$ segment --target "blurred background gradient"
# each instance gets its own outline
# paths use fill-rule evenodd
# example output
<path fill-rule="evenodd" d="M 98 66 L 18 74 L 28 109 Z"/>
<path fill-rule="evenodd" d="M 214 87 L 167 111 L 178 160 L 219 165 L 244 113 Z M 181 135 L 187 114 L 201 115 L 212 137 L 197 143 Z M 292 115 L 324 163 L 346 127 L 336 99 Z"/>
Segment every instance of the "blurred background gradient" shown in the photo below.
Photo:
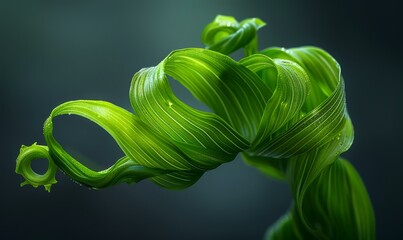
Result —
<path fill-rule="evenodd" d="M 347 90 L 347 104 L 356 132 L 355 142 L 349 151 L 343 155 L 354 164 L 366 185 L 376 213 L 378 239 L 395 239 L 402 234 L 402 153 L 402 93 L 403 88 L 401 51 L 402 41 L 400 34 L 402 21 L 400 8 L 391 1 L 302 1 L 296 0 L 270 1 L 184 0 L 162 1 L 22 1 L 0 0 L 0 69 L 1 143 L 0 180 L 2 187 L 0 194 L 0 239 L 175 239 L 218 239 L 261 239 L 266 229 L 290 208 L 291 199 L 287 184 L 267 178 L 254 169 L 244 164 L 240 158 L 207 173 L 193 186 L 181 191 L 167 191 L 147 181 L 132 185 L 122 185 L 99 191 L 86 189 L 74 183 L 59 172 L 57 176 L 59 183 L 53 186 L 51 193 L 29 186 L 19 188 L 22 177 L 14 173 L 15 163 L 21 144 L 30 145 L 35 142 L 43 145 L 42 124 L 54 107 L 66 101 L 80 99 L 104 99 L 131 111 L 128 95 L 131 78 L 140 68 L 156 65 L 174 49 L 189 47 L 201 47 L 200 34 L 205 25 L 213 20 L 217 14 L 232 15 L 239 20 L 257 16 L 268 24 L 259 31 L 259 44 L 261 49 L 271 46 L 292 47 L 311 45 L 323 48 L 334 56 L 341 64 Z M 65 148 L 94 169 L 104 169 L 122 156 L 115 142 L 99 127 L 82 118 L 66 116 L 55 119 L 55 135 Z M 184 101 L 201 108 L 183 87 L 175 85 L 175 90 Z M 39 160 L 32 166 L 40 171 L 47 165 Z"/>

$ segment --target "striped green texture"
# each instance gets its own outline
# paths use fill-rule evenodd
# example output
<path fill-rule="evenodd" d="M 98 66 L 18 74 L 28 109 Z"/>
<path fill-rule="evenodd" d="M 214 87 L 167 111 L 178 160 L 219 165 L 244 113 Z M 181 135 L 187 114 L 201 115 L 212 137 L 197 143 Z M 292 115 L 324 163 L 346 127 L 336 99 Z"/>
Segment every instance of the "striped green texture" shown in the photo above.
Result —
<path fill-rule="evenodd" d="M 208 47 L 175 50 L 156 66 L 142 69 L 135 74 L 132 80 L 129 98 L 135 114 L 108 102 L 88 100 L 69 101 L 56 107 L 44 123 L 44 135 L 47 146 L 36 145 L 23 146 L 17 159 L 16 172 L 26 179 L 21 185 L 44 186 L 47 191 L 56 183 L 55 175 L 58 168 L 75 181 L 89 187 L 100 189 L 126 182 L 131 183 L 149 179 L 163 188 L 172 189 L 181 189 L 191 186 L 206 172 L 232 160 L 240 153 L 247 164 L 255 167 L 268 176 L 287 182 L 292 192 L 293 202 L 288 212 L 267 230 L 265 239 L 375 239 L 375 220 L 373 210 L 364 185 L 354 167 L 339 155 L 350 148 L 354 136 L 353 127 L 346 108 L 344 83 L 339 65 L 327 52 L 315 47 L 304 47 L 288 49 L 279 48 L 257 49 L 257 30 L 266 24 L 259 19 L 253 18 L 238 22 L 232 16 L 219 16 L 203 30 L 202 41 Z M 68 114 L 78 115 L 95 123 L 108 132 L 122 150 L 122 157 L 110 167 L 101 171 L 94 171 L 85 166 L 63 149 L 53 135 L 53 118 Z M 173 78 L 188 89 L 194 97 L 210 108 L 213 112 L 205 112 L 191 107 L 176 97 L 169 84 L 168 77 Z M 31 169 L 30 162 L 39 158 L 49 159 L 49 169 L 42 176 Z M 237 62 L 227 55 L 243 47 L 246 56 Z"/>

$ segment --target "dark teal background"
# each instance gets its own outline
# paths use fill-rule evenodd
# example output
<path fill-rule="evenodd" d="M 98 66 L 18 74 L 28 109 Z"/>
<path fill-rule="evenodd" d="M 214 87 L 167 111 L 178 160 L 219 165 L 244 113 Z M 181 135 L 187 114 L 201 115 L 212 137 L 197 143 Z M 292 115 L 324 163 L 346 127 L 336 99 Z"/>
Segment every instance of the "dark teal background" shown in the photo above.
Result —
<path fill-rule="evenodd" d="M 109 101 L 130 110 L 128 92 L 132 75 L 141 68 L 157 65 L 171 50 L 188 47 L 201 47 L 200 34 L 204 26 L 213 20 L 217 14 L 232 15 L 239 19 L 258 17 L 267 22 L 267 26 L 259 31 L 260 49 L 271 46 L 290 47 L 313 45 L 322 47 L 333 55 L 341 64 L 346 84 L 348 109 L 355 126 L 356 136 L 354 144 L 344 156 L 354 164 L 365 182 L 375 209 L 378 239 L 397 239 L 401 235 L 402 215 L 402 116 L 402 40 L 400 36 L 402 25 L 400 8 L 390 0 L 378 2 L 364 1 L 259 1 L 255 0 L 239 1 L 202 0 L 198 1 L 20 1 L 0 1 L 0 96 L 1 116 L 0 120 L 1 140 L 0 184 L 0 239 L 178 239 L 261 239 L 267 227 L 287 211 L 292 199 L 287 185 L 267 178 L 238 159 L 206 174 L 191 188 L 181 191 L 166 191 L 147 181 L 134 185 L 122 185 L 101 191 L 89 190 L 74 183 L 62 174 L 56 175 L 59 183 L 52 187 L 51 193 L 28 186 L 19 188 L 22 177 L 14 173 L 15 161 L 21 144 L 29 145 L 36 141 L 43 145 L 42 124 L 53 108 L 66 101 L 78 99 L 99 99 Z M 120 157 L 120 150 L 108 135 L 95 125 L 83 119 L 65 116 L 55 120 L 55 134 L 66 149 L 71 151 L 84 162 L 96 169 L 107 167 Z M 179 86 L 175 85 L 175 91 L 192 106 L 200 106 Z M 45 164 L 40 162 L 33 165 L 40 170 Z"/>

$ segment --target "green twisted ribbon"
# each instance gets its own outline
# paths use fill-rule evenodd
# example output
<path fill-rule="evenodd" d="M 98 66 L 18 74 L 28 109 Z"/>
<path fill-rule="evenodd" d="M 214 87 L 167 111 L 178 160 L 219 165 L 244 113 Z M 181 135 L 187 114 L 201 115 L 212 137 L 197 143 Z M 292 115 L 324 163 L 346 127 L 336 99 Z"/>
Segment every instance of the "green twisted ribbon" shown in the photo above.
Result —
<path fill-rule="evenodd" d="M 17 159 L 16 172 L 26 178 L 22 185 L 29 184 L 35 187 L 43 185 L 49 191 L 52 184 L 56 183 L 55 176 L 57 167 L 78 183 L 98 189 L 125 182 L 130 183 L 148 179 L 166 189 L 181 189 L 191 186 L 207 171 L 234 159 L 240 151 L 246 162 L 272 177 L 286 181 L 290 184 L 294 200 L 289 212 L 270 228 L 266 235 L 266 239 L 375 239 L 375 222 L 372 207 L 364 185 L 352 165 L 340 157 L 352 144 L 354 134 L 352 124 L 346 109 L 344 84 L 339 65 L 327 52 L 314 47 L 305 47 L 289 49 L 269 48 L 259 52 L 257 48 L 257 30 L 266 24 L 257 18 L 247 19 L 239 23 L 233 17 L 219 16 L 202 32 L 202 40 L 208 49 L 191 48 L 174 51 L 156 66 L 142 69 L 134 75 L 130 89 L 130 102 L 136 114 L 104 101 L 79 100 L 63 103 L 53 110 L 44 125 L 44 135 L 47 146 L 33 145 L 28 147 L 23 146 Z M 124 156 L 109 168 L 102 171 L 94 171 L 83 165 L 66 152 L 53 136 L 53 117 L 73 114 L 86 118 L 100 126 L 111 135 L 122 150 Z M 172 91 L 167 76 L 177 80 L 191 92 L 193 96 L 210 108 L 213 113 L 205 112 L 190 107 L 176 97 Z M 42 175 L 35 173 L 30 166 L 31 160 L 44 157 L 50 162 L 46 173 Z M 244 47 L 246 57 L 238 62 L 226 55 Z"/>

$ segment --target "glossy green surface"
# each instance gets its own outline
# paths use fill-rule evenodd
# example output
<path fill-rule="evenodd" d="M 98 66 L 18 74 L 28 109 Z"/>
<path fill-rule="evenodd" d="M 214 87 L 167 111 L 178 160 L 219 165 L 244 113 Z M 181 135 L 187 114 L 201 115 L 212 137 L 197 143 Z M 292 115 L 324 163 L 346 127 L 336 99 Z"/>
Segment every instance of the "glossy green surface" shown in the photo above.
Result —
<path fill-rule="evenodd" d="M 233 159 L 241 152 L 245 162 L 257 168 L 269 176 L 286 181 L 290 186 L 293 196 L 293 206 L 266 234 L 267 239 L 375 239 L 375 222 L 372 207 L 364 185 L 352 165 L 340 157 L 352 144 L 354 134 L 352 124 L 346 109 L 344 84 L 339 64 L 327 53 L 316 47 L 303 47 L 290 49 L 272 48 L 257 51 L 257 30 L 266 23 L 255 18 L 237 22 L 233 17 L 219 16 L 202 32 L 202 40 L 208 48 L 188 48 L 174 51 L 155 67 L 142 69 L 134 75 L 130 90 L 130 101 L 135 114 L 110 103 L 102 101 L 79 100 L 63 103 L 54 109 L 44 124 L 44 134 L 47 146 L 33 145 L 28 147 L 23 146 L 17 160 L 16 172 L 26 178 L 22 185 L 43 186 L 49 191 L 52 184 L 56 183 L 55 176 L 57 167 L 78 183 L 94 188 L 101 189 L 125 182 L 130 184 L 147 178 L 166 189 L 181 189 L 191 186 L 207 171 Z M 81 116 L 97 124 L 110 134 L 121 148 L 123 157 L 109 168 L 98 172 L 86 167 L 64 150 L 53 136 L 53 118 L 64 114 Z M 168 76 L 178 81 L 191 92 L 193 96 L 210 108 L 212 113 L 200 111 L 189 106 L 175 96 L 169 84 Z M 49 169 L 43 176 L 31 170 L 30 162 L 37 158 L 46 158 L 49 162 Z M 236 62 L 227 55 L 242 47 L 246 57 Z"/>

